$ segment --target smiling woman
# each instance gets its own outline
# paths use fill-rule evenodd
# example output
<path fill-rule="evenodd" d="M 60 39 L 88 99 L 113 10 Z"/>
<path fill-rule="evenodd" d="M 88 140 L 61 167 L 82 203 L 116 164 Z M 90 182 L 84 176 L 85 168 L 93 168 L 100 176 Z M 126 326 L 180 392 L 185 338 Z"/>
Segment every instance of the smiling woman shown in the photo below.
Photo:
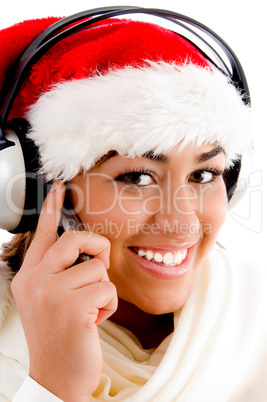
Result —
<path fill-rule="evenodd" d="M 263 342 L 265 307 L 263 284 L 258 267 L 232 265 L 216 242 L 238 179 L 242 152 L 250 147 L 250 108 L 246 94 L 232 82 L 229 76 L 214 65 L 209 57 L 182 36 L 158 25 L 128 19 L 110 18 L 98 21 L 89 27 L 79 26 L 78 30 L 57 41 L 38 59 L 34 52 L 34 61 L 10 107 L 2 137 L 0 156 L 15 148 L 10 142 L 19 139 L 23 145 L 26 174 L 36 174 L 37 167 L 30 164 L 38 159 L 38 178 L 54 183 L 44 201 L 35 227 L 26 206 L 21 222 L 10 229 L 18 233 L 3 248 L 0 269 L 0 394 L 4 400 L 23 401 L 101 401 L 172 402 L 212 401 L 221 402 L 264 402 L 267 391 L 259 358 L 266 346 Z M 0 32 L 2 94 L 8 84 L 5 77 L 10 66 L 32 40 L 43 49 L 45 28 L 49 28 L 48 43 L 54 40 L 51 25 L 67 21 L 52 18 L 23 22 Z M 10 195 L 8 208 L 16 208 Z M 257 398 L 246 399 L 253 392 Z M 33 189 L 29 198 L 34 199 Z"/>

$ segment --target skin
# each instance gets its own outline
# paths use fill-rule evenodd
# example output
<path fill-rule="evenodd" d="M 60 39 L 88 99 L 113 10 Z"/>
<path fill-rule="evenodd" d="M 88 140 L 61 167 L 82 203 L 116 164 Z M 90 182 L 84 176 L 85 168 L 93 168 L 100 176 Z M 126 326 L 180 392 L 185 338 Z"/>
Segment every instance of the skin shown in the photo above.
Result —
<path fill-rule="evenodd" d="M 214 243 L 225 218 L 227 201 L 225 186 L 222 175 L 225 163 L 224 153 L 214 143 L 203 146 L 187 148 L 180 153 L 178 147 L 157 158 L 152 154 L 131 159 L 116 155 L 105 159 L 94 167 L 84 176 L 78 176 L 70 182 L 71 199 L 84 225 L 85 231 L 67 231 L 57 240 L 57 229 L 64 197 L 64 185 L 58 182 L 45 200 L 35 237 L 27 254 L 23 266 L 12 282 L 12 287 L 30 351 L 30 376 L 64 401 L 87 401 L 98 385 L 102 367 L 102 357 L 97 330 L 97 325 L 108 318 L 133 331 L 145 348 L 156 347 L 172 330 L 172 312 L 180 309 L 188 298 L 193 280 L 199 264 L 204 260 Z M 163 251 L 184 248 L 188 245 L 192 246 L 185 274 L 171 278 L 143 268 L 136 256 L 138 248 L 158 250 Z M 76 264 L 79 253 L 86 253 L 94 257 L 88 261 Z M 209 170 L 220 171 L 215 174 Z"/>

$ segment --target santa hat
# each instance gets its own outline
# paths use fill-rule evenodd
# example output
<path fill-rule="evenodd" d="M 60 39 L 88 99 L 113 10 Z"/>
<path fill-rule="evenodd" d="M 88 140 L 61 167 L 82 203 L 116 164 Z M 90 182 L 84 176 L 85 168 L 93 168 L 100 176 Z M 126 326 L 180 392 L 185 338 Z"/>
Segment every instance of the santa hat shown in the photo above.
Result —
<path fill-rule="evenodd" d="M 245 106 L 239 93 L 226 76 L 210 65 L 204 56 L 189 42 L 177 34 L 150 23 L 129 20 L 111 19 L 74 34 L 54 45 L 32 68 L 16 99 L 9 118 L 24 117 L 29 121 L 31 129 L 28 135 L 39 148 L 41 171 L 48 180 L 69 180 L 82 171 L 87 171 L 104 155 L 112 150 L 129 157 L 140 156 L 153 149 L 155 153 L 168 151 L 180 143 L 180 149 L 191 144 L 217 143 L 225 150 L 228 168 L 236 160 L 250 141 L 249 108 Z M 1 57 L 0 85 L 3 81 L 6 69 L 36 35 L 58 19 L 46 19 L 27 21 L 2 31 L 0 35 Z"/>

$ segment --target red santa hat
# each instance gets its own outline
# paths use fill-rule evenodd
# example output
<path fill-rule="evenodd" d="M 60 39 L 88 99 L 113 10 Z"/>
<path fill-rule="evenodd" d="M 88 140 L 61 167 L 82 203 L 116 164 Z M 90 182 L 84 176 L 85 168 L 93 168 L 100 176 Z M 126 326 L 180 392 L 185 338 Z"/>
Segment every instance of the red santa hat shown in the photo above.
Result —
<path fill-rule="evenodd" d="M 48 180 L 69 180 L 82 171 L 87 171 L 104 155 L 112 150 L 129 157 L 140 156 L 153 149 L 155 153 L 168 151 L 180 143 L 179 149 L 192 144 L 218 143 L 225 150 L 228 168 L 250 142 L 249 108 L 245 106 L 238 92 L 226 76 L 210 65 L 203 55 L 189 42 L 177 34 L 153 24 L 125 19 L 111 19 L 74 34 L 54 45 L 33 67 L 17 97 L 10 114 L 10 118 L 23 117 L 29 121 L 31 129 L 28 135 L 39 148 L 41 169 Z M 36 35 L 58 19 L 49 18 L 24 22 L 0 32 L 1 56 L 0 86 L 4 79 L 6 69 Z"/>

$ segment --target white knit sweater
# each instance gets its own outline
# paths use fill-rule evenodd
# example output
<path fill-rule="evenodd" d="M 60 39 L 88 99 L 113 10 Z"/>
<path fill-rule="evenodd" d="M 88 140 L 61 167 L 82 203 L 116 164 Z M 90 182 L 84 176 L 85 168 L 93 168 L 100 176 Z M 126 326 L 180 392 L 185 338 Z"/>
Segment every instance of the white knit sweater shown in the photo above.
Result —
<path fill-rule="evenodd" d="M 210 255 L 208 260 L 199 268 L 189 297 L 181 311 L 174 314 L 174 332 L 162 342 L 158 348 L 151 350 L 144 350 L 133 334 L 109 321 L 100 325 L 99 332 L 102 344 L 104 360 L 103 371 L 98 389 L 89 400 L 96 401 L 166 402 L 265 402 L 267 398 L 267 332 L 266 317 L 267 295 L 264 274 L 260 269 L 247 264 L 240 266 L 231 266 L 221 250 L 215 248 Z M 11 401 L 28 373 L 29 361 L 27 346 L 16 308 L 9 295 L 9 269 L 3 263 L 0 267 L 0 316 L 1 320 L 0 335 L 0 401 Z"/>

